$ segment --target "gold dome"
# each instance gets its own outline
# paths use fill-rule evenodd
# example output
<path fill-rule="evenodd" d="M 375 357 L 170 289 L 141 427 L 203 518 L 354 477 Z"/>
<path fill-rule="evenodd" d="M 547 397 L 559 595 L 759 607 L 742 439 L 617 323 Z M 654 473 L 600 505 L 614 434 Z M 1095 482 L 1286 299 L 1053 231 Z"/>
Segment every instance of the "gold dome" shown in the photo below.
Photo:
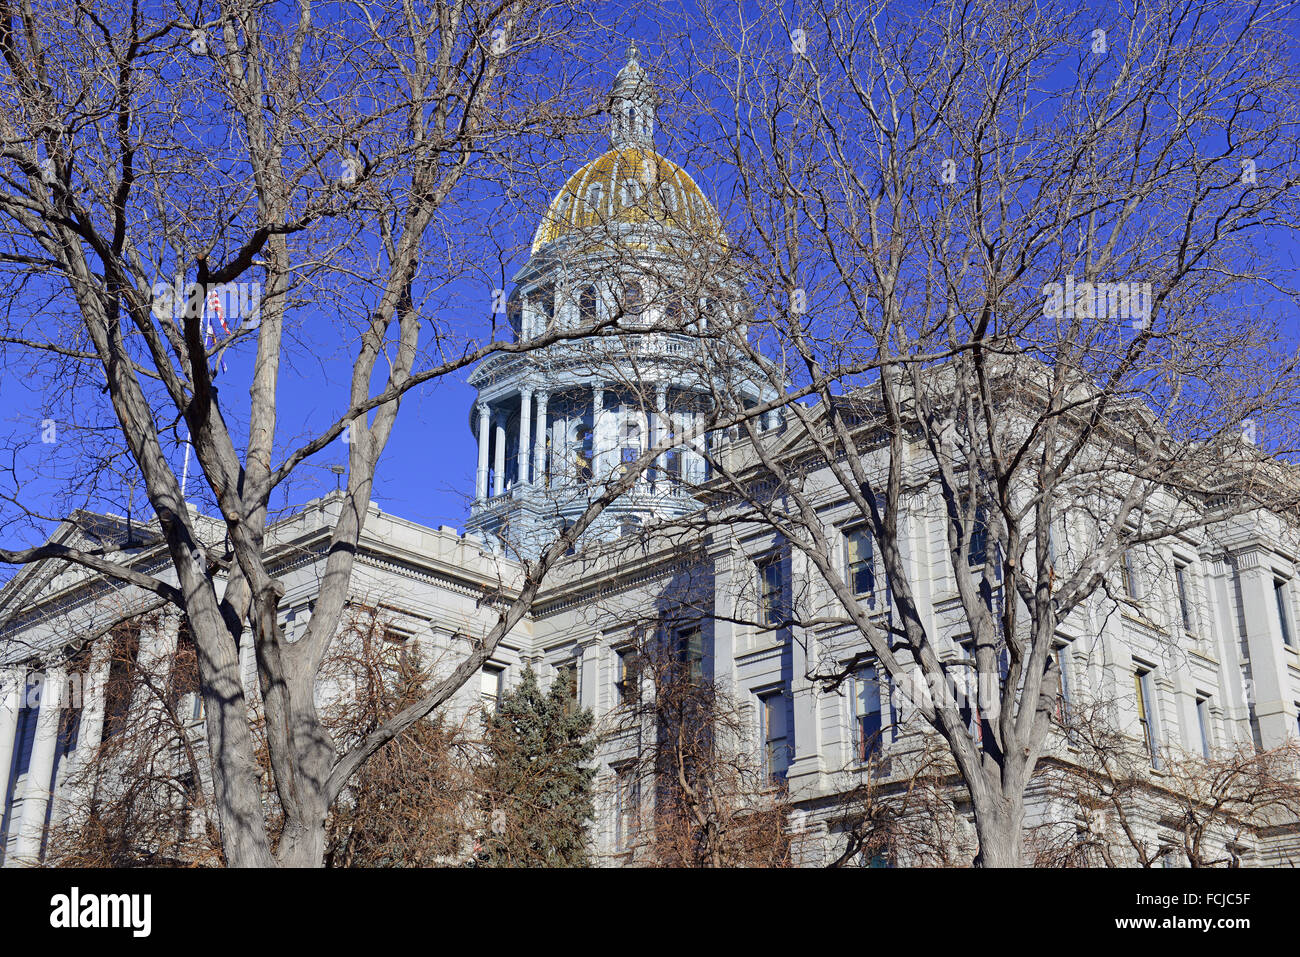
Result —
<path fill-rule="evenodd" d="M 654 222 L 722 244 L 726 238 L 716 210 L 686 171 L 650 148 L 634 146 L 608 151 L 573 174 L 553 200 L 534 237 L 531 252 L 535 253 L 545 246 L 572 234 L 591 235 L 602 226 Z"/>

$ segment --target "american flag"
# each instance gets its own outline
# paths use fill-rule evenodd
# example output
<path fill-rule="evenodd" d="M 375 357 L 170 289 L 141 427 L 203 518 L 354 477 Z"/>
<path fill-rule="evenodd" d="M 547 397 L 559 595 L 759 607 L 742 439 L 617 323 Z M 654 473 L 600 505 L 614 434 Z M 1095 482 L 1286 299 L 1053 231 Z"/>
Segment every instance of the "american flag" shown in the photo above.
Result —
<path fill-rule="evenodd" d="M 223 315 L 219 296 L 215 290 L 211 290 L 209 294 L 208 303 L 211 313 L 215 313 L 226 337 L 230 336 L 230 332 Z M 206 324 L 207 347 L 210 348 L 216 345 L 216 338 L 210 315 Z M 219 359 L 220 365 L 220 371 L 224 372 L 228 370 L 223 356 Z"/>

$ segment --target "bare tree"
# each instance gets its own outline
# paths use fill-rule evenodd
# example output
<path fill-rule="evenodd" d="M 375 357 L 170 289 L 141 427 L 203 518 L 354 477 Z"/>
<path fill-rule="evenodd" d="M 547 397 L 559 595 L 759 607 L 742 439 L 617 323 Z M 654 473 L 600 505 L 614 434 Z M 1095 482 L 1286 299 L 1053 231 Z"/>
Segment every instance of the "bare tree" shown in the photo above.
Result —
<path fill-rule="evenodd" d="M 778 867 L 791 865 L 790 811 L 781 774 L 786 755 L 760 753 L 754 746 L 752 719 L 728 691 L 706 675 L 702 631 L 697 628 L 667 636 L 650 629 L 636 647 L 624 651 L 634 663 L 625 678 L 625 705 L 613 714 L 613 733 L 634 744 L 619 765 L 614 786 L 625 788 L 618 810 L 625 849 L 633 863 L 666 867 Z"/>
<path fill-rule="evenodd" d="M 521 343 L 463 332 L 440 299 L 453 281 L 503 253 L 493 234 L 494 196 L 531 186 L 563 160 L 557 138 L 599 107 L 575 82 L 577 42 L 597 28 L 579 1 L 347 5 L 327 24 L 304 1 L 290 13 L 256 2 L 146 10 L 74 0 L 22 12 L 0 10 L 1 180 L 6 364 L 26 367 L 48 430 L 63 427 L 55 454 L 37 462 L 56 483 L 53 491 L 17 472 L 6 496 L 9 517 L 37 528 L 114 497 L 152 521 L 169 560 L 162 571 L 140 568 L 120 541 L 99 549 L 61 544 L 0 549 L 8 564 L 63 559 L 182 608 L 196 647 L 222 851 L 229 865 L 320 865 L 325 857 L 328 811 L 363 764 L 383 746 L 451 696 L 526 612 L 548 568 L 635 476 L 601 487 L 583 514 L 525 572 L 474 649 L 455 670 L 343 752 L 323 724 L 314 699 L 317 676 L 336 636 L 377 470 L 404 395 L 497 351 L 521 351 L 593 332 L 594 325 Z M 341 440 L 347 443 L 346 505 L 334 528 L 316 607 L 307 635 L 289 644 L 276 628 L 282 585 L 268 565 L 266 531 L 273 502 Z M 322 348 L 348 356 L 348 380 L 328 426 L 304 436 L 281 421 L 282 372 Z M 284 827 L 273 841 L 237 658 L 241 642 L 253 643 L 273 790 Z M 247 405 L 217 383 L 220 368 L 240 355 L 250 368 Z M 209 508 L 221 523 L 215 542 L 199 532 L 191 502 Z M 214 293 L 233 329 L 204 335 Z M 182 487 L 182 426 L 195 457 L 190 492 Z M 31 451 L 32 437 L 15 433 L 9 446 L 15 457 Z"/>
<path fill-rule="evenodd" d="M 150 866 L 209 866 L 224 863 L 211 794 L 210 766 L 197 725 L 200 711 L 197 653 L 183 631 L 175 649 L 153 648 L 141 655 L 142 639 L 160 632 L 162 615 L 157 612 L 120 622 L 97 645 L 83 647 L 73 658 L 72 674 L 82 679 L 91 674 L 90 657 L 107 664 L 104 686 L 91 692 L 102 696 L 99 713 L 65 709 L 59 743 L 71 750 L 75 763 L 62 788 L 63 799 L 55 810 L 45 860 L 50 866 L 115 867 Z M 100 722 L 102 730 L 98 744 L 76 740 L 91 733 L 82 723 L 88 719 Z M 264 746 L 257 753 L 264 760 Z"/>
<path fill-rule="evenodd" d="M 158 612 L 129 618 L 99 641 L 74 654 L 69 670 L 78 680 L 91 673 L 90 660 L 107 675 L 102 688 L 86 690 L 100 699 L 82 710 L 66 709 L 61 741 L 74 765 L 63 781 L 44 860 L 52 866 L 211 866 L 225 863 L 214 808 L 211 763 L 202 735 L 202 709 L 196 648 L 183 626 L 173 649 L 158 639 L 168 632 Z M 420 721 L 367 762 L 333 804 L 328 821 L 327 867 L 426 865 L 455 862 L 463 858 L 474 820 L 476 765 L 482 759 L 471 735 L 441 714 Z M 377 608 L 353 603 L 321 673 L 318 687 L 323 725 L 346 747 L 427 693 L 435 661 L 408 639 L 397 640 L 386 616 Z M 278 840 L 284 820 L 272 789 L 262 714 L 250 715 L 272 842 Z M 94 734 L 84 722 L 97 721 L 103 727 L 97 747 L 77 736 Z M 477 712 L 469 712 L 462 719 L 477 723 Z"/>
<path fill-rule="evenodd" d="M 1293 740 L 1264 750 L 1249 742 L 1208 749 L 1207 754 L 1193 754 L 1176 747 L 1162 750 L 1159 775 L 1152 772 L 1153 758 L 1141 740 L 1116 728 L 1114 701 L 1074 702 L 1063 724 L 1071 748 L 1065 758 L 1046 761 L 1038 779 L 1058 807 L 1075 809 L 1071 818 L 1046 820 L 1031 829 L 1029 840 L 1036 866 L 1158 866 L 1169 861 L 1194 867 L 1239 867 L 1260 840 L 1300 830 L 1300 745 Z"/>
<path fill-rule="evenodd" d="M 477 790 L 474 776 L 481 757 L 470 726 L 477 724 L 478 714 L 471 709 L 458 721 L 439 713 L 418 721 L 367 761 L 336 800 L 328 818 L 327 867 L 429 866 L 460 861 L 472 828 Z M 323 709 L 323 720 L 336 740 L 347 746 L 361 741 L 396 713 L 424 698 L 433 680 L 434 664 L 427 649 L 415 647 L 409 638 L 395 635 L 380 609 L 353 604 L 348 610 L 344 629 L 320 675 L 329 700 Z"/>
<path fill-rule="evenodd" d="M 861 767 L 852 769 L 859 782 L 836 797 L 833 813 L 826 817 L 829 833 L 839 842 L 826 867 L 869 866 L 957 867 L 968 864 L 971 851 L 961 837 L 965 822 L 953 798 L 959 791 L 958 778 L 947 750 L 931 735 L 916 735 L 906 753 L 886 756 L 874 747 Z"/>
<path fill-rule="evenodd" d="M 1295 216 L 1297 99 L 1290 4 L 1163 2 L 1109 7 L 1030 3 L 820 5 L 793 18 L 780 6 L 707 6 L 688 106 L 698 115 L 691 146 L 734 176 L 729 254 L 756 299 L 754 352 L 782 360 L 766 367 L 788 425 L 778 439 L 751 416 L 733 442 L 711 451 L 713 507 L 690 519 L 703 531 L 731 523 L 738 535 L 769 532 L 803 563 L 815 601 L 790 603 L 783 622 L 807 648 L 808 676 L 828 688 L 868 660 L 911 694 L 922 718 L 944 739 L 972 803 L 982 865 L 1022 864 L 1025 796 L 1047 736 L 1057 680 L 1052 651 L 1059 634 L 1107 600 L 1124 554 L 1262 508 L 1294 516 L 1299 486 L 1292 468 L 1268 457 L 1294 452 L 1298 366 L 1281 317 L 1295 314 L 1269 239 Z M 914 568 L 914 546 L 933 537 L 957 600 L 951 613 L 931 615 L 923 586 L 941 565 Z M 868 533 L 881 586 L 866 593 L 842 561 L 844 528 Z M 858 633 L 864 649 L 849 662 L 819 660 L 808 630 L 838 624 Z M 719 388 L 719 410 L 748 404 Z"/>

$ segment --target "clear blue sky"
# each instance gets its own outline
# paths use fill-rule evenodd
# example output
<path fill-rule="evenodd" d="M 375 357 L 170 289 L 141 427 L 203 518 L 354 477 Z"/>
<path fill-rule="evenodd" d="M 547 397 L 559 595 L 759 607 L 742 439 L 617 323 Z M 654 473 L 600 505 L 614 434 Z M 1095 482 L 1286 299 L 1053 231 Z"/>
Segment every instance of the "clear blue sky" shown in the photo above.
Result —
<path fill-rule="evenodd" d="M 463 527 L 473 489 L 477 451 L 468 423 L 474 393 L 466 384 L 467 370 L 408 394 L 378 472 L 374 498 L 382 509 L 425 524 Z M 351 350 L 339 338 L 328 304 L 322 304 L 319 328 L 303 330 L 310 347 L 281 370 L 281 441 L 298 440 L 332 421 L 340 413 L 351 366 Z M 442 289 L 438 314 L 457 329 L 484 334 L 489 327 L 491 294 L 503 267 L 508 277 L 522 264 L 541 209 L 574 167 L 548 169 L 532 200 L 520 202 L 484 196 L 482 203 L 507 204 L 498 241 L 503 250 L 503 262 L 485 265 L 479 274 Z M 643 21 L 621 24 L 605 50 L 595 52 L 583 78 L 594 90 L 605 90 L 621 62 L 626 37 L 635 35 L 649 64 L 681 47 L 663 37 L 672 29 Z M 0 429 L 11 434 L 37 435 L 44 416 L 41 384 L 32 382 L 18 369 L 0 370 Z M 276 506 L 295 505 L 335 487 L 336 479 L 327 466 L 347 460 L 340 443 L 308 464 Z M 671 98 L 661 110 L 661 148 L 695 175 L 707 194 L 717 198 L 725 221 L 727 213 L 725 173 L 693 166 L 692 157 L 675 154 L 671 146 L 675 118 Z M 232 419 L 240 418 L 238 410 L 244 398 L 253 346 L 247 344 L 227 355 L 228 370 L 217 379 Z M 1300 272 L 1300 243 L 1279 233 L 1273 251 L 1284 281 L 1294 286 Z M 22 482 L 35 475 L 38 489 L 46 484 L 40 475 L 49 470 L 50 448 L 34 445 L 17 463 Z M 606 148 L 602 124 L 595 122 L 575 138 L 569 156 L 595 156 Z M 11 547 L 37 544 L 31 527 L 13 526 L 0 531 L 0 544 Z M 99 504 L 105 511 L 125 512 L 124 496 L 110 494 Z M 1293 308 L 1285 314 L 1296 339 L 1300 339 L 1300 323 Z M 15 516 L 11 507 L 0 502 L 0 525 Z M 0 478 L 4 491 L 12 490 L 13 476 Z M 174 461 L 180 470 L 181 449 L 173 448 Z M 144 509 L 143 497 L 137 497 L 137 509 Z"/>

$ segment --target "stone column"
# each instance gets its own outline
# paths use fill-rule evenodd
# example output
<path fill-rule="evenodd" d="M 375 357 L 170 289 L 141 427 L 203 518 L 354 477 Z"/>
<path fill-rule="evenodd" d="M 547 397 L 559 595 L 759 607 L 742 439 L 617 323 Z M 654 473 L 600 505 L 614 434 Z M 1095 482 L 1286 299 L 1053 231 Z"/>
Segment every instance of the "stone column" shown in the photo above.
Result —
<path fill-rule="evenodd" d="M 103 723 L 105 714 L 106 690 L 111 664 L 112 641 L 108 637 L 96 642 L 92 648 L 90 663 L 84 679 L 83 696 L 83 709 L 75 755 L 79 767 L 90 761 L 102 740 Z"/>
<path fill-rule="evenodd" d="M 505 416 L 498 412 L 495 427 L 495 449 L 494 462 L 495 474 L 493 484 L 493 496 L 500 496 L 504 490 L 505 459 L 506 439 Z"/>
<path fill-rule="evenodd" d="M 533 474 L 535 480 L 539 486 L 545 486 L 546 468 L 548 419 L 547 421 L 549 394 L 545 391 L 539 391 L 537 395 L 537 416 Z"/>
<path fill-rule="evenodd" d="M 528 484 L 529 478 L 529 460 L 531 449 L 531 412 L 533 393 L 531 388 L 521 388 L 520 399 L 519 442 L 517 464 L 517 482 L 521 485 Z"/>
<path fill-rule="evenodd" d="M 47 669 L 41 689 L 38 715 L 33 750 L 26 777 L 22 809 L 14 855 L 17 860 L 31 864 L 39 863 L 47 809 L 51 796 L 51 783 L 57 755 L 58 735 L 62 710 L 62 697 L 66 684 L 66 673 L 62 667 Z"/>
<path fill-rule="evenodd" d="M 602 480 L 606 477 L 600 472 L 603 464 L 602 427 L 604 415 L 604 386 L 597 386 L 593 388 L 592 439 L 592 454 L 591 469 L 596 480 Z"/>
<path fill-rule="evenodd" d="M 691 456 L 692 461 L 691 474 L 692 482 L 701 483 L 705 480 L 707 471 L 706 434 L 701 433 L 693 438 L 690 444 L 692 449 Z M 693 430 L 699 427 L 702 422 L 703 416 L 698 410 L 683 414 L 684 429 Z"/>
<path fill-rule="evenodd" d="M 817 656 L 816 638 L 808 629 L 793 627 L 789 636 L 791 657 L 790 689 L 793 715 L 793 758 L 788 773 L 792 794 L 806 787 L 815 792 L 820 784 L 819 777 L 824 770 L 821 742 L 820 704 L 816 688 L 807 676 L 815 669 Z M 792 550 L 789 561 L 790 573 L 790 607 L 804 614 L 808 609 L 800 608 L 801 590 L 809 587 L 812 573 L 805 556 L 799 550 Z M 797 780 L 807 776 L 807 783 Z"/>
<path fill-rule="evenodd" d="M 478 454 L 476 480 L 476 499 L 481 500 L 486 499 L 488 492 L 489 456 L 490 434 L 489 430 L 490 410 L 486 403 L 480 402 L 477 404 L 478 416 Z"/>
<path fill-rule="evenodd" d="M 0 671 L 0 818 L 2 818 L 8 796 L 9 776 L 16 747 L 16 736 L 18 713 L 21 707 L 24 687 L 24 676 L 21 668 L 6 668 Z M 4 841 L 4 835 L 0 835 L 0 841 Z"/>
<path fill-rule="evenodd" d="M 552 485 L 568 484 L 571 480 L 571 474 L 573 467 L 573 457 L 568 444 L 568 432 L 570 428 L 570 418 L 567 411 L 548 419 L 548 426 L 552 434 L 551 446 L 549 452 L 549 466 Z"/>
<path fill-rule="evenodd" d="M 667 386 L 664 382 L 656 385 L 655 402 L 652 421 L 653 425 L 652 442 L 656 446 L 663 442 L 668 431 L 667 406 Z M 662 453 L 656 457 L 654 465 L 654 479 L 656 483 L 666 482 L 667 477 L 664 471 L 665 465 L 665 455 Z"/>
<path fill-rule="evenodd" d="M 720 529 L 716 534 L 716 540 L 710 544 L 709 553 L 712 564 L 713 610 L 712 633 L 714 681 L 728 695 L 735 695 L 738 628 L 734 620 L 741 617 L 737 608 L 740 584 L 735 553 L 737 546 L 730 529 Z"/>
<path fill-rule="evenodd" d="M 1250 715 L 1245 686 L 1246 665 L 1242 659 L 1240 646 L 1236 638 L 1236 623 L 1232 613 L 1233 605 L 1229 596 L 1230 568 L 1222 558 L 1216 557 L 1207 562 L 1208 577 L 1205 584 L 1208 597 L 1206 621 L 1213 641 L 1214 655 L 1218 660 L 1218 688 L 1211 709 L 1223 730 L 1223 737 L 1220 743 L 1226 746 L 1251 742 Z"/>
<path fill-rule="evenodd" d="M 598 695 L 602 683 L 599 679 L 599 655 L 601 647 L 598 639 L 591 639 L 578 645 L 577 650 L 578 656 L 580 706 L 600 714 Z"/>
<path fill-rule="evenodd" d="M 1246 644 L 1249 655 L 1256 715 L 1263 747 L 1268 750 L 1280 746 L 1294 733 L 1295 719 L 1289 693 L 1287 660 L 1290 655 L 1283 644 L 1274 591 L 1273 572 L 1261 550 L 1252 550 L 1235 556 L 1241 600 L 1241 618 L 1246 634 Z"/>
<path fill-rule="evenodd" d="M 145 630 L 142 634 L 136 663 L 141 677 L 148 680 L 137 681 L 131 695 L 130 714 L 160 710 L 162 704 L 155 689 L 165 687 L 172 668 L 178 647 L 181 615 L 178 609 L 169 608 L 161 615 L 154 628 Z"/>

